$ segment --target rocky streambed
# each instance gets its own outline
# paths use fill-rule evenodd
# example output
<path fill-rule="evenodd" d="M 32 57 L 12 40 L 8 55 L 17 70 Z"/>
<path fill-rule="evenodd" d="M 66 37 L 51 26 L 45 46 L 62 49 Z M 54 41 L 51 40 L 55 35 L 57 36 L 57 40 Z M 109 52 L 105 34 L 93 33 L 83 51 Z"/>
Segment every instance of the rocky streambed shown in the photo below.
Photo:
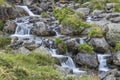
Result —
<path fill-rule="evenodd" d="M 91 13 L 91 9 L 88 7 L 81 7 L 79 3 L 74 3 L 74 5 L 72 1 L 61 0 L 57 2 L 53 3 L 52 1 L 38 1 L 39 5 L 36 5 L 36 2 L 28 0 L 24 1 L 23 0 L 24 4 L 20 2 L 13 2 L 15 6 L 14 8 L 23 13 L 19 13 L 18 17 L 15 17 L 15 18 L 11 20 L 7 20 L 4 27 L 3 32 L 5 36 L 10 36 L 11 38 L 11 42 L 10 46 L 12 49 L 11 51 L 14 53 L 22 53 L 29 54 L 32 52 L 46 52 L 44 53 L 49 54 L 53 57 L 58 61 L 57 63 L 61 68 L 65 70 L 66 74 L 74 74 L 78 75 L 83 74 L 89 74 L 94 73 L 98 75 L 101 79 L 102 80 L 119 80 L 120 78 L 119 65 L 120 67 L 120 46 L 120 35 L 119 37 L 120 31 L 120 12 L 113 12 L 112 9 L 113 9 L 112 4 L 108 3 L 106 7 L 107 11 L 94 9 Z M 61 22 L 61 15 L 63 15 L 63 13 L 58 10 L 59 14 L 56 15 L 57 10 L 55 12 L 54 9 L 55 6 L 58 9 L 62 9 L 64 11 L 62 12 L 70 11 L 64 14 L 71 14 Z M 76 19 L 73 15 L 78 15 Z M 77 18 L 79 17 L 81 21 L 80 22 Z M 78 26 L 83 26 L 79 28 L 75 27 Z M 66 8 L 64 10 L 64 7 L 68 7 Z"/>

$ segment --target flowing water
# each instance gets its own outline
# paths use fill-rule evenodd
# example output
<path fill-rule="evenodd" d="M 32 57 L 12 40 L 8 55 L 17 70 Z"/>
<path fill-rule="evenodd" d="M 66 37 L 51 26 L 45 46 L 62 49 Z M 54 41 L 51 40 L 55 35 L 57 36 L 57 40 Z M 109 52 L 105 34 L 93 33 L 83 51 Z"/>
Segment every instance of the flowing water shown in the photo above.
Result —
<path fill-rule="evenodd" d="M 111 69 L 107 66 L 107 62 L 106 62 L 108 57 L 110 57 L 110 54 L 98 54 L 98 60 L 100 64 L 99 65 L 99 69 L 98 67 L 99 71 L 105 71 L 105 72 L 110 70 Z"/>

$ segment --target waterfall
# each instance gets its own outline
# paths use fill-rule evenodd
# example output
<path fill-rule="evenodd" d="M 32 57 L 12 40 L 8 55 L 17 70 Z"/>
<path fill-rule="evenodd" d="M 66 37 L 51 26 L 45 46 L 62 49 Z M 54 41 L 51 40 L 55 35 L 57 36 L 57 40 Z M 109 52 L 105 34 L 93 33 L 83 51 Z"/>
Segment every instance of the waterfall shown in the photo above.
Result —
<path fill-rule="evenodd" d="M 99 71 L 105 71 L 105 72 L 110 70 L 107 65 L 106 61 L 107 59 L 110 55 L 111 54 L 98 54 L 99 67 L 99 69 L 98 67 Z"/>
<path fill-rule="evenodd" d="M 30 16 L 37 16 L 31 11 L 30 10 L 27 6 L 25 6 L 17 5 L 16 7 L 24 9 L 29 15 Z"/>

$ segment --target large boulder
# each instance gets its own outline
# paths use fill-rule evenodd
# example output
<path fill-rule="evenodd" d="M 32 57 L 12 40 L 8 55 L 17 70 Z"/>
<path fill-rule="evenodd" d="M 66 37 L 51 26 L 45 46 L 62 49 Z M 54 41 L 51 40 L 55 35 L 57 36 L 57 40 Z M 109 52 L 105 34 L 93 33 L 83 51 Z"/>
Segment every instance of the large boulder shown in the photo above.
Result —
<path fill-rule="evenodd" d="M 120 24 L 111 23 L 107 25 L 108 27 L 108 32 L 106 34 L 106 39 L 109 44 L 113 46 L 115 46 L 116 42 L 120 41 Z"/>
<path fill-rule="evenodd" d="M 77 64 L 82 66 L 86 66 L 90 68 L 97 68 L 98 66 L 98 60 L 96 55 L 92 55 L 86 54 L 78 53 L 75 59 L 75 60 Z"/>
<path fill-rule="evenodd" d="M 4 29 L 4 33 L 13 34 L 15 32 L 16 26 L 15 22 L 8 20 L 5 24 Z"/>
<path fill-rule="evenodd" d="M 108 51 L 109 47 L 109 46 L 105 39 L 103 38 L 92 38 L 90 41 L 90 43 L 94 48 L 95 51 L 100 53 L 104 53 Z"/>
<path fill-rule="evenodd" d="M 32 27 L 31 32 L 33 35 L 42 36 L 55 36 L 56 34 L 53 30 L 48 28 L 45 24 L 44 22 L 37 22 L 33 28 Z"/>
<path fill-rule="evenodd" d="M 90 9 L 88 8 L 79 8 L 75 11 L 78 12 L 82 13 L 84 16 L 85 16 L 89 14 L 90 13 Z"/>

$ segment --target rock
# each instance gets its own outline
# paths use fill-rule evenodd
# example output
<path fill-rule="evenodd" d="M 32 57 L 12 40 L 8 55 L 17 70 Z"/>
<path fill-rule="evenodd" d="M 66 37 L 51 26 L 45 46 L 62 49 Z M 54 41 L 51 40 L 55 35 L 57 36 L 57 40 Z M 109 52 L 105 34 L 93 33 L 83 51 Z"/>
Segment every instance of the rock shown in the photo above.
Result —
<path fill-rule="evenodd" d="M 4 30 L 3 29 L 4 33 L 12 34 L 15 33 L 16 27 L 16 26 L 15 22 L 9 20 L 5 23 Z"/>
<path fill-rule="evenodd" d="M 24 46 L 26 48 L 31 51 L 39 47 L 40 46 L 34 43 L 36 42 L 32 41 L 23 41 L 25 42 L 21 45 Z"/>
<path fill-rule="evenodd" d="M 75 62 L 79 65 L 86 66 L 90 68 L 97 68 L 98 67 L 98 63 L 97 56 L 93 55 L 86 54 L 78 53 L 75 59 Z"/>
<path fill-rule="evenodd" d="M 68 47 L 68 52 L 72 52 L 73 54 L 77 54 L 78 52 L 78 45 L 80 44 L 75 41 L 77 40 L 72 40 L 70 39 L 66 41 L 67 49 Z"/>
<path fill-rule="evenodd" d="M 47 27 L 44 22 L 37 22 L 33 28 L 32 27 L 31 32 L 33 35 L 42 36 L 55 36 L 57 34 L 55 32 Z"/>
<path fill-rule="evenodd" d="M 117 70 L 115 69 L 112 70 L 106 73 L 106 76 L 101 80 L 116 80 Z"/>
<path fill-rule="evenodd" d="M 93 47 L 96 52 L 103 53 L 107 52 L 109 48 L 109 46 L 105 39 L 103 38 L 92 38 L 90 41 L 90 43 Z"/>
<path fill-rule="evenodd" d="M 120 24 L 111 23 L 107 25 L 108 27 L 108 32 L 106 34 L 106 39 L 108 43 L 112 46 L 115 46 L 116 42 L 120 41 Z"/>
<path fill-rule="evenodd" d="M 46 49 L 48 48 L 45 48 L 41 46 L 42 47 L 37 48 L 34 50 L 32 51 L 35 53 L 41 53 L 50 54 L 50 52 Z"/>
<path fill-rule="evenodd" d="M 22 47 L 18 49 L 18 53 L 29 54 L 30 54 L 30 51 L 24 47 Z"/>
<path fill-rule="evenodd" d="M 32 4 L 34 0 L 22 0 L 23 4 L 26 5 L 31 5 Z"/>
<path fill-rule="evenodd" d="M 90 10 L 89 8 L 79 8 L 75 11 L 78 12 L 80 12 L 81 13 L 85 16 L 89 14 Z"/>
<path fill-rule="evenodd" d="M 113 61 L 113 64 L 119 66 L 120 66 L 120 51 L 117 52 L 113 54 L 113 59 L 112 57 Z"/>
<path fill-rule="evenodd" d="M 97 17 L 105 11 L 103 10 L 94 10 L 92 13 L 93 16 L 97 16 Z"/>
<path fill-rule="evenodd" d="M 111 18 L 110 19 L 111 22 L 116 23 L 120 23 L 120 15 L 119 17 Z"/>

